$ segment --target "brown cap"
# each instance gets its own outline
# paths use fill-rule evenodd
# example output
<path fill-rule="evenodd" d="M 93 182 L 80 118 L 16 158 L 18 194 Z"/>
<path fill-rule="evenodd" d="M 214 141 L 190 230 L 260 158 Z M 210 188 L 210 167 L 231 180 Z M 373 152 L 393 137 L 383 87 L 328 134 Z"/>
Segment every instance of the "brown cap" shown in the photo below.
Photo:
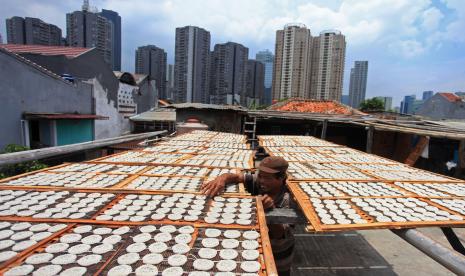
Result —
<path fill-rule="evenodd" d="M 261 171 L 268 173 L 274 173 L 285 172 L 288 168 L 288 163 L 284 158 L 275 156 L 270 156 L 265 158 L 261 161 L 258 169 Z"/>

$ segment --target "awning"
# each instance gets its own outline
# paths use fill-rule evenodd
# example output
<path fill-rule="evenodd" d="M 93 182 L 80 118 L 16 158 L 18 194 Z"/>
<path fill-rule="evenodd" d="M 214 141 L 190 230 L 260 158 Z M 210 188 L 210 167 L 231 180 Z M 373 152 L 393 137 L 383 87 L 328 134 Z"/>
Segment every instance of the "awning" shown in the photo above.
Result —
<path fill-rule="evenodd" d="M 64 113 L 24 113 L 24 118 L 28 120 L 33 119 L 54 120 L 65 120 L 63 119 L 72 120 L 82 120 L 86 119 L 103 120 L 107 120 L 110 118 L 108 117 L 92 114 L 80 114 L 68 113 L 70 114 Z"/>

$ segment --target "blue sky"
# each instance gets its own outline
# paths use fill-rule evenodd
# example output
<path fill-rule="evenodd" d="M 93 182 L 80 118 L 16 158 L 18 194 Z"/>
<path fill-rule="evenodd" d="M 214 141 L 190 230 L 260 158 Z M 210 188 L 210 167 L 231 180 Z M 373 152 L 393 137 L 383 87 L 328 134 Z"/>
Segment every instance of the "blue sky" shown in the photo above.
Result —
<path fill-rule="evenodd" d="M 249 48 L 250 58 L 254 58 L 256 52 L 265 48 L 274 51 L 275 31 L 282 28 L 286 23 L 295 22 L 304 23 L 315 36 L 324 29 L 339 29 L 346 37 L 347 44 L 344 87 L 344 94 L 348 93 L 348 76 L 354 60 L 369 60 L 369 68 L 367 97 L 378 96 L 394 96 L 394 104 L 398 105 L 403 95 L 416 94 L 419 98 L 424 90 L 443 91 L 465 91 L 465 4 L 463 0 L 325 0 L 307 1 L 293 0 L 240 0 L 230 1 L 208 0 L 196 1 L 181 0 L 90 0 L 92 6 L 118 11 L 122 18 L 122 51 L 123 70 L 134 71 L 134 51 L 139 45 L 154 44 L 166 50 L 168 54 L 168 62 L 172 63 L 174 59 L 174 47 L 175 27 L 193 25 L 203 27 L 211 32 L 212 44 L 232 41 L 240 43 Z M 6 41 L 5 19 L 14 15 L 38 17 L 45 21 L 59 26 L 66 33 L 65 13 L 81 9 L 82 0 L 0 0 L 0 32 Z"/>

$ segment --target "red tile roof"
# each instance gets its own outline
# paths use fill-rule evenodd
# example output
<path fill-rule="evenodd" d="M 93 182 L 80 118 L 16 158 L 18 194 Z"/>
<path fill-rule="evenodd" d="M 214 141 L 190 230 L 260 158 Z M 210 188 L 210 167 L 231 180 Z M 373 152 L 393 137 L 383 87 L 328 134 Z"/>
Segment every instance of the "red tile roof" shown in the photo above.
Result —
<path fill-rule="evenodd" d="M 354 114 L 362 114 L 362 113 L 349 107 L 335 101 L 325 100 L 308 100 L 296 99 L 292 99 L 286 101 L 277 103 L 268 108 L 271 110 L 281 111 L 302 112 L 310 113 L 329 114 L 351 115 Z"/>
<path fill-rule="evenodd" d="M 450 102 L 454 102 L 461 101 L 461 98 L 455 94 L 453 93 L 438 93 L 445 98 Z"/>
<path fill-rule="evenodd" d="M 64 55 L 70 58 L 74 58 L 92 49 L 92 48 L 69 47 L 61 46 L 53 46 L 33 45 L 11 44 L 0 44 L 0 47 L 17 54 L 24 53 L 29 53 L 47 55 L 55 56 L 56 55 Z"/>

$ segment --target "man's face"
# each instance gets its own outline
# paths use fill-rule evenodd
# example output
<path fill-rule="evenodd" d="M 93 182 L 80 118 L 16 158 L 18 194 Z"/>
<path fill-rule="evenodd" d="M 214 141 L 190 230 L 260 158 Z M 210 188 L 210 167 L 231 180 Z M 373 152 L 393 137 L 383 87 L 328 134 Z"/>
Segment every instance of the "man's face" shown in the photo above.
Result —
<path fill-rule="evenodd" d="M 276 193 L 280 191 L 283 184 L 283 183 L 282 179 L 275 176 L 275 174 L 259 171 L 258 173 L 257 182 L 259 186 L 261 191 L 264 193 Z"/>

